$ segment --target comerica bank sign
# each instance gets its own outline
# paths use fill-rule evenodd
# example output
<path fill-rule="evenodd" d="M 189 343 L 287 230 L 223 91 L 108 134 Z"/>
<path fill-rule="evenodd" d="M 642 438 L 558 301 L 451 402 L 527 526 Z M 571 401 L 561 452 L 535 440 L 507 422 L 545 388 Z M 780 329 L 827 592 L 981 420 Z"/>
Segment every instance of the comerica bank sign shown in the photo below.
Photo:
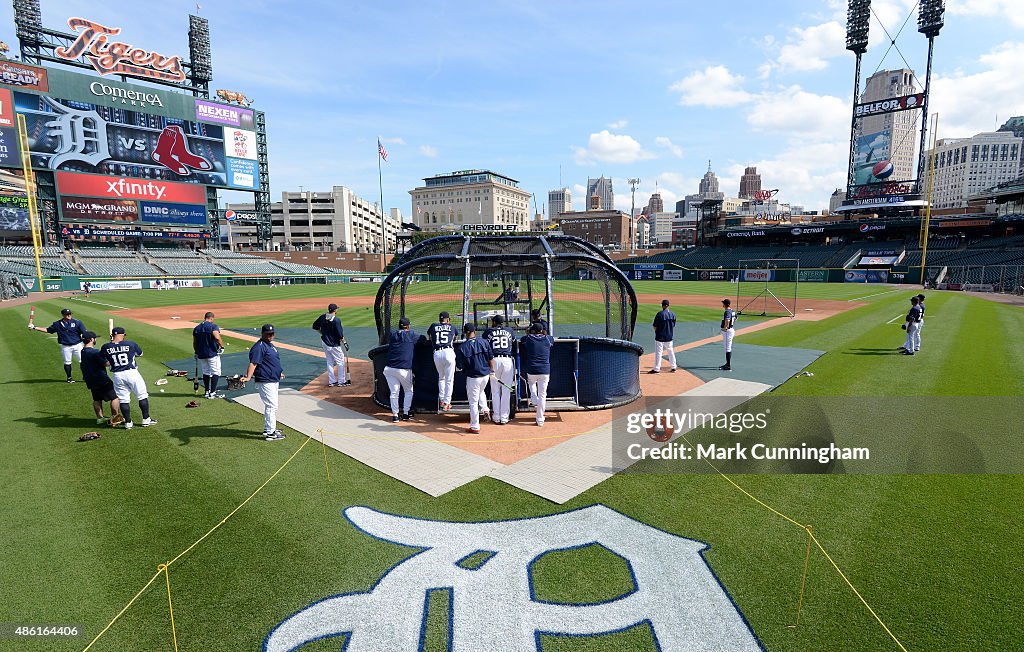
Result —
<path fill-rule="evenodd" d="M 89 85 L 90 92 L 97 97 L 107 97 L 126 105 L 137 106 L 141 108 L 152 106 L 164 107 L 163 102 L 158 94 L 113 86 L 97 81 Z"/>

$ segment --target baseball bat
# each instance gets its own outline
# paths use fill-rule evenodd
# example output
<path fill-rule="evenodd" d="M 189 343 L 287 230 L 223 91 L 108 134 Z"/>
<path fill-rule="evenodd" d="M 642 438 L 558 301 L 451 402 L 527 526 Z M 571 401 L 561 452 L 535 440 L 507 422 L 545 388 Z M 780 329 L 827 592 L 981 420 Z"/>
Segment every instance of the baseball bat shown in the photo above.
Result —
<path fill-rule="evenodd" d="M 112 332 L 114 327 L 114 322 L 112 318 L 111 318 L 109 319 L 108 320 L 108 335 L 111 339 L 113 334 Z"/>
<path fill-rule="evenodd" d="M 496 381 L 496 382 L 514 394 L 515 388 L 501 381 L 491 372 L 490 377 Z"/>
<path fill-rule="evenodd" d="M 30 327 L 34 327 L 35 305 L 31 306 L 30 307 L 30 314 L 29 325 Z"/>
<path fill-rule="evenodd" d="M 199 368 L 198 357 L 196 354 L 195 359 L 195 369 L 193 381 L 193 389 L 195 395 L 198 391 L 199 381 Z"/>
<path fill-rule="evenodd" d="M 344 346 L 345 351 L 346 383 L 351 383 L 351 371 L 350 358 L 348 354 L 349 348 L 347 341 Z"/>

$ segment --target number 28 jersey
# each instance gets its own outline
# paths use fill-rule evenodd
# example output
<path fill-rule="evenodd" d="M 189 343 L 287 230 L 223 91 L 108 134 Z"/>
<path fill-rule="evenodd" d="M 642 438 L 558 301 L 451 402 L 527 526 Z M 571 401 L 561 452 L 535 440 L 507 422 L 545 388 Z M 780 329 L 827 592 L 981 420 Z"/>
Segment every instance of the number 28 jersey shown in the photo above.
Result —
<path fill-rule="evenodd" d="M 490 342 L 492 349 L 494 355 L 512 355 L 512 346 L 515 341 L 515 336 L 509 329 L 503 328 L 493 328 L 487 330 L 484 334 L 484 338 Z"/>
<path fill-rule="evenodd" d="M 118 343 L 111 342 L 104 344 L 101 348 L 102 353 L 109 363 L 113 372 L 121 372 L 137 368 L 136 357 L 141 356 L 142 352 L 141 348 L 136 342 L 128 340 L 124 340 Z"/>

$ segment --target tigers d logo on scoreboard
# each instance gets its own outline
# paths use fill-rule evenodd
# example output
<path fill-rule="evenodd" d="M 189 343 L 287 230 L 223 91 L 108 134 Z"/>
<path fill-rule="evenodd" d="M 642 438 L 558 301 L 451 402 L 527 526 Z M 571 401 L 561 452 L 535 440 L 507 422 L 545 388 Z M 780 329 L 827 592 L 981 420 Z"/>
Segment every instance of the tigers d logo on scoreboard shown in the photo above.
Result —
<path fill-rule="evenodd" d="M 709 649 L 709 645 L 732 652 L 758 652 L 764 649 L 702 556 L 706 544 L 661 531 L 599 504 L 581 509 L 537 518 L 507 521 L 468 523 L 423 520 L 388 514 L 365 507 L 349 507 L 343 515 L 360 530 L 378 539 L 421 549 L 386 572 L 369 591 L 334 595 L 309 605 L 281 622 L 265 637 L 264 652 L 288 652 L 320 639 L 347 636 L 345 652 L 411 652 L 420 651 L 430 593 L 439 590 L 450 592 L 449 649 L 468 651 L 537 652 L 542 635 L 591 637 L 648 625 L 660 651 Z M 633 586 L 626 592 L 610 600 L 571 604 L 546 602 L 537 598 L 532 577 L 533 564 L 547 555 L 597 544 L 627 565 Z M 467 567 L 466 560 L 485 556 L 484 562 Z"/>

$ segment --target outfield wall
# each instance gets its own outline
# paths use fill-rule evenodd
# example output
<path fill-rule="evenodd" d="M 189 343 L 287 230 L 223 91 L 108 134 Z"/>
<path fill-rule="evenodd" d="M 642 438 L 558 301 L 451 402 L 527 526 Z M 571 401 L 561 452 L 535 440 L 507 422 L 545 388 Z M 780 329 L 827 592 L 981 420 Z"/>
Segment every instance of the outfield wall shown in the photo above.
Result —
<path fill-rule="evenodd" d="M 43 279 L 43 292 L 78 291 L 84 290 L 84 283 L 89 282 L 93 290 L 101 290 L 175 289 L 175 280 L 178 288 L 251 286 L 261 285 L 268 286 L 272 284 L 291 285 L 344 283 L 379 283 L 384 279 L 382 274 L 360 274 L 286 275 L 246 275 L 188 276 L 169 278 L 164 276 L 142 277 L 118 277 L 77 275 Z M 39 292 L 33 277 L 30 286 L 30 292 Z"/>
<path fill-rule="evenodd" d="M 920 268 L 897 267 L 876 269 L 813 268 L 760 270 L 762 269 L 693 269 L 685 268 L 673 263 L 621 263 L 617 266 L 624 271 L 631 281 L 652 280 L 667 281 L 698 281 L 733 282 L 741 278 L 745 281 L 762 281 L 816 283 L 878 283 L 919 284 L 921 276 Z"/>

